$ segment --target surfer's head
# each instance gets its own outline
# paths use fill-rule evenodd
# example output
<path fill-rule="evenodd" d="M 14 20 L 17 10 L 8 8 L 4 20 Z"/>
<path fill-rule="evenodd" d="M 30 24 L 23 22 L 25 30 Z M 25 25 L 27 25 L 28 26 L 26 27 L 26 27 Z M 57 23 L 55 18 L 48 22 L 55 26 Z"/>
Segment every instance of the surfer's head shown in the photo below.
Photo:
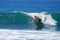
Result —
<path fill-rule="evenodd" d="M 36 18 L 36 16 L 33 17 Z"/>
<path fill-rule="evenodd" d="M 38 19 L 38 16 L 34 16 L 35 19 Z"/>
<path fill-rule="evenodd" d="M 34 16 L 34 18 L 40 18 L 38 16 Z"/>

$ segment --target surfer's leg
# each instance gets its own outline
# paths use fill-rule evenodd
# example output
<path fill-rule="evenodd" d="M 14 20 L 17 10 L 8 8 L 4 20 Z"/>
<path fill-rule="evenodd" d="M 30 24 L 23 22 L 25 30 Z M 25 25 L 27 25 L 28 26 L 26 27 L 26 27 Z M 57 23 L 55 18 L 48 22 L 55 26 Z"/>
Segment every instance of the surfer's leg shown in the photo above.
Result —
<path fill-rule="evenodd" d="M 45 26 L 43 24 L 37 25 L 36 31 L 37 30 L 43 30 L 41 29 Z"/>
<path fill-rule="evenodd" d="M 35 29 L 38 30 L 42 30 L 42 27 L 39 26 Z"/>

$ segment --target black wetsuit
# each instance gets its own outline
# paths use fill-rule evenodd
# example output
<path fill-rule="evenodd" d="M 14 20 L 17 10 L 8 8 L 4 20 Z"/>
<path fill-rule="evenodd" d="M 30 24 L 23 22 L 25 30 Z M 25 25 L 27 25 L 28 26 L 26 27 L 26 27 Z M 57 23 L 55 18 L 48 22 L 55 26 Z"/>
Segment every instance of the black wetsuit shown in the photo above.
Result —
<path fill-rule="evenodd" d="M 37 20 L 35 20 L 35 24 L 37 25 L 37 28 L 35 29 L 40 30 L 44 27 L 41 19 Z"/>

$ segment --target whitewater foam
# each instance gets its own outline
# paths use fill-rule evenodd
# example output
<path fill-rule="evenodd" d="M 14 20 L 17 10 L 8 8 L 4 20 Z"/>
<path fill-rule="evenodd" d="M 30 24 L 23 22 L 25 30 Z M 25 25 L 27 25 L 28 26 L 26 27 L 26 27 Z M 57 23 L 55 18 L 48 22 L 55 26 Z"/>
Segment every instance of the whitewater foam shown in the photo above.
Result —
<path fill-rule="evenodd" d="M 60 32 L 56 32 L 46 31 L 40 31 L 28 30 L 12 30 L 4 29 L 0 29 L 0 40 L 59 40 L 60 38 Z"/>

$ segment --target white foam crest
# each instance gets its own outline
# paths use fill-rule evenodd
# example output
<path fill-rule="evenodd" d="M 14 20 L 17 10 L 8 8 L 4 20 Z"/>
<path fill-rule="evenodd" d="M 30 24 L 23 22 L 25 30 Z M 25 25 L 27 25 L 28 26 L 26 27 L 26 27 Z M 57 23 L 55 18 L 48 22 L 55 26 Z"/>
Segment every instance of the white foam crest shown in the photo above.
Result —
<path fill-rule="evenodd" d="M 51 15 L 45 12 L 40 12 L 42 13 L 24 13 L 34 18 L 34 16 L 37 16 L 41 18 L 43 23 L 46 24 L 52 25 L 56 25 L 57 21 L 53 19 Z"/>

